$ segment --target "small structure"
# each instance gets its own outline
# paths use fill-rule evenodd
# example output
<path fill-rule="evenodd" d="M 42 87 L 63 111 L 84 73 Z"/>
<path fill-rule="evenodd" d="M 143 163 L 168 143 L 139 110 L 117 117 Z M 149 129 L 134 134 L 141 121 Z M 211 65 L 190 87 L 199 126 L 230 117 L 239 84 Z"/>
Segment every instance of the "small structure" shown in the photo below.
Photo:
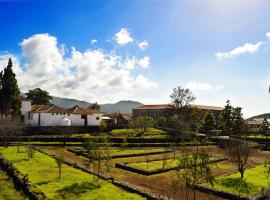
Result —
<path fill-rule="evenodd" d="M 128 126 L 129 122 L 130 123 L 132 116 L 132 114 L 130 113 L 123 113 L 123 114 L 119 112 L 120 113 L 112 113 L 108 114 L 108 117 L 111 119 L 110 122 L 112 125 L 123 126 Z"/>
<path fill-rule="evenodd" d="M 21 109 L 25 125 L 30 126 L 98 126 L 102 119 L 103 114 L 99 110 L 93 109 L 85 109 L 78 106 L 77 105 L 71 108 L 63 108 L 53 105 L 31 105 L 31 101 L 24 99 L 22 102 L 22 107 Z"/>

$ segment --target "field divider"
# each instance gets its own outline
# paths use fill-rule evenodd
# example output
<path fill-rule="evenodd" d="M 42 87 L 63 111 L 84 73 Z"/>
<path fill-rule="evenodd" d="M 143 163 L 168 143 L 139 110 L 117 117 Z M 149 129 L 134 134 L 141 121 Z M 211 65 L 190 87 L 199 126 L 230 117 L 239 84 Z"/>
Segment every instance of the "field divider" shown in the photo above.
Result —
<path fill-rule="evenodd" d="M 126 170 L 132 172 L 147 176 L 158 174 L 178 169 L 178 166 L 174 167 L 164 168 L 166 169 L 149 170 L 143 170 L 143 169 L 127 165 L 131 163 L 117 163 L 116 162 L 115 167 Z M 226 158 L 222 158 L 220 159 L 215 160 L 208 162 L 210 163 L 214 163 L 229 160 Z M 135 162 L 130 162 L 133 163 L 137 163 Z M 182 169 L 181 167 L 180 169 Z"/>
<path fill-rule="evenodd" d="M 99 174 L 93 170 L 90 169 L 85 166 L 79 164 L 74 162 L 69 161 L 65 159 L 64 158 L 64 163 L 67 165 L 83 171 L 87 173 L 92 174 L 98 176 L 104 180 L 109 181 L 113 184 L 129 192 L 136 193 L 150 200 L 162 200 L 169 199 L 166 197 L 160 197 L 160 195 L 147 191 L 142 188 L 128 183 L 123 181 L 115 180 L 114 179 L 112 176 L 108 176 L 104 174 L 100 173 Z M 49 156 L 53 158 L 57 157 L 39 148 L 35 147 L 34 148 L 35 150 L 39 152 Z"/>

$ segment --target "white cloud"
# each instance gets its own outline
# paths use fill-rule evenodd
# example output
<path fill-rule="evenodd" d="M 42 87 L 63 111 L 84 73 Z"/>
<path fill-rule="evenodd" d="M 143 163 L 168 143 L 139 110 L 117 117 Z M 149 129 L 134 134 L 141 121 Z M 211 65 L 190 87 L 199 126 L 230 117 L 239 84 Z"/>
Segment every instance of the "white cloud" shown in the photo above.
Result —
<path fill-rule="evenodd" d="M 241 54 L 252 53 L 256 52 L 260 47 L 262 44 L 262 42 L 261 41 L 254 44 L 247 43 L 242 46 L 236 48 L 229 52 L 219 52 L 215 54 L 215 57 L 218 59 L 223 59 L 235 57 L 241 55 Z"/>
<path fill-rule="evenodd" d="M 134 76 L 132 71 L 136 66 L 144 68 L 148 67 L 149 63 L 149 59 L 144 58 L 140 60 L 136 57 L 126 58 L 119 55 L 113 52 L 107 52 L 101 49 L 80 51 L 73 47 L 69 56 L 65 55 L 65 51 L 60 50 L 62 46 L 57 43 L 57 38 L 47 34 L 37 34 L 25 39 L 20 43 L 26 63 L 20 66 L 18 59 L 14 55 L 0 53 L 0 70 L 7 65 L 8 58 L 12 57 L 14 61 L 14 68 L 17 75 L 20 88 L 24 92 L 34 88 L 39 87 L 48 91 L 53 95 L 90 101 L 93 98 L 105 102 L 109 101 L 113 97 L 119 100 L 128 98 L 137 91 L 157 87 L 157 84 L 142 75 Z M 124 97 L 123 94 L 130 94 Z"/>
<path fill-rule="evenodd" d="M 139 66 L 144 69 L 148 68 L 150 64 L 150 58 L 147 56 L 143 57 L 142 59 L 138 60 L 138 63 L 137 61 L 138 66 Z"/>
<path fill-rule="evenodd" d="M 143 41 L 139 43 L 138 42 L 138 46 L 141 50 L 145 50 L 149 45 L 147 41 L 145 40 Z"/>
<path fill-rule="evenodd" d="M 219 90 L 224 88 L 224 85 L 222 85 L 214 86 L 209 83 L 204 83 L 189 81 L 191 82 L 188 82 L 185 86 L 185 88 L 189 88 L 191 90 Z"/>
<path fill-rule="evenodd" d="M 97 43 L 97 40 L 96 39 L 92 39 L 91 42 L 92 46 L 93 45 Z"/>
<path fill-rule="evenodd" d="M 270 39 L 270 32 L 267 32 L 266 35 L 267 38 Z"/>
<path fill-rule="evenodd" d="M 115 34 L 115 39 L 118 45 L 123 46 L 129 43 L 133 42 L 133 38 L 131 36 L 129 31 L 127 31 L 129 30 L 125 28 L 121 28 L 121 30 Z"/>

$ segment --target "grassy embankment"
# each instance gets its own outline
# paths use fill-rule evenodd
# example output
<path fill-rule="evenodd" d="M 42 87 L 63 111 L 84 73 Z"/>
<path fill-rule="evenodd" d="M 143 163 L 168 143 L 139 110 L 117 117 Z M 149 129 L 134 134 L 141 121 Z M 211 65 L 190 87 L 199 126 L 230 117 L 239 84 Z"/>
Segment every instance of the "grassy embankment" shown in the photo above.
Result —
<path fill-rule="evenodd" d="M 240 179 L 240 175 L 239 173 L 235 173 L 231 175 L 227 176 L 221 176 L 217 178 L 215 184 L 214 183 L 214 188 L 225 191 L 242 195 L 246 195 L 251 196 L 255 195 L 263 189 L 268 188 L 270 183 L 270 178 L 267 176 L 266 171 L 264 165 L 260 165 L 253 168 L 248 169 L 245 171 L 244 178 L 243 180 Z M 203 185 L 210 187 L 210 185 L 204 184 Z"/>
<path fill-rule="evenodd" d="M 28 174 L 29 180 L 36 185 L 38 189 L 39 189 L 45 193 L 49 199 L 81 199 L 85 200 L 104 199 L 113 199 L 117 200 L 124 199 L 139 200 L 144 198 L 136 194 L 129 193 L 119 188 L 107 181 L 102 180 L 100 179 L 97 183 L 95 176 L 81 171 L 72 167 L 65 165 L 62 166 L 62 175 L 61 179 L 58 179 L 58 170 L 57 165 L 54 159 L 44 154 L 36 152 L 33 159 L 27 159 L 25 152 L 16 153 L 16 147 L 9 147 L 7 148 L 1 148 L 0 150 L 4 157 L 13 162 L 18 169 L 20 171 L 24 174 Z"/>
<path fill-rule="evenodd" d="M 16 189 L 12 180 L 5 172 L 0 169 L 0 200 L 24 200 L 28 199 L 23 193 L 22 191 Z"/>

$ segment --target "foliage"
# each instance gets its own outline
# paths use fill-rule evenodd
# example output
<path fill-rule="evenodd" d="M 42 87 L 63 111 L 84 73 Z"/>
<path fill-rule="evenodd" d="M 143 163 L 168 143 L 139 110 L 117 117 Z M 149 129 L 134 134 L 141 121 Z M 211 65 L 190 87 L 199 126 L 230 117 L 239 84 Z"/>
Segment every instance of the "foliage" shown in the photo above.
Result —
<path fill-rule="evenodd" d="M 24 153 L 16 153 L 16 147 L 10 147 L 6 148 L 2 148 L 2 152 L 5 158 L 13 162 L 15 166 L 18 170 L 24 174 L 28 174 L 29 180 L 39 189 L 44 192 L 49 199 L 55 199 L 60 200 L 73 199 L 84 200 L 82 199 L 93 200 L 99 199 L 110 200 L 128 199 L 137 200 L 145 199 L 139 195 L 127 192 L 114 185 L 108 181 L 101 180 L 97 183 L 94 178 L 95 176 L 74 168 L 63 163 L 62 170 L 62 175 L 61 179 L 56 179 L 54 175 L 58 173 L 58 168 L 55 164 L 55 159 L 52 158 L 44 154 L 37 152 L 34 158 L 30 160 L 25 159 Z M 88 184 L 84 183 L 87 182 Z"/>
<path fill-rule="evenodd" d="M 266 117 L 265 117 L 261 126 L 262 133 L 263 131 L 264 133 L 268 130 L 269 126 L 269 124 Z"/>
<path fill-rule="evenodd" d="M 157 126 L 162 127 L 164 127 L 166 124 L 167 123 L 167 119 L 164 117 L 160 117 L 156 119 L 156 122 Z"/>
<path fill-rule="evenodd" d="M 238 133 L 240 133 L 243 129 L 244 125 L 244 121 L 242 115 L 242 109 L 239 107 L 234 108 L 234 107 L 230 105 L 230 101 L 228 100 L 226 103 L 226 105 L 222 111 L 219 118 L 219 126 L 222 131 L 227 134 Z"/>
<path fill-rule="evenodd" d="M 231 162 L 236 166 L 238 170 L 241 175 L 241 179 L 243 179 L 244 175 L 248 162 L 249 159 L 252 153 L 252 149 L 248 141 L 243 139 L 230 139 L 227 144 L 226 147 L 228 156 Z"/>
<path fill-rule="evenodd" d="M 14 117 L 16 118 L 20 117 L 21 113 L 21 108 L 20 91 L 17 82 L 15 73 L 13 71 L 12 66 L 12 62 L 11 57 L 8 62 L 8 64 L 6 68 L 4 68 L 4 72 L 0 72 L 0 112 L 2 116 L 2 118 L 8 114 L 10 114 Z"/>
<path fill-rule="evenodd" d="M 99 106 L 98 102 L 95 102 L 93 103 L 87 108 L 92 109 L 100 110 L 100 104 Z"/>
<path fill-rule="evenodd" d="M 177 129 L 182 130 L 188 130 L 190 126 L 189 123 L 182 118 L 178 116 L 180 115 L 177 114 L 173 114 L 175 115 L 170 116 L 168 119 L 167 125 L 168 127 Z"/>
<path fill-rule="evenodd" d="M 196 98 L 189 89 L 181 88 L 183 87 L 179 86 L 175 88 L 174 87 L 172 94 L 170 96 L 172 103 L 174 106 L 174 107 L 178 109 L 186 107 L 193 101 L 196 99 Z"/>
<path fill-rule="evenodd" d="M 99 124 L 99 130 L 102 132 L 106 130 L 107 128 L 107 124 L 105 120 L 101 120 Z"/>
<path fill-rule="evenodd" d="M 212 186 L 214 183 L 214 177 L 211 170 L 210 164 L 211 158 L 208 152 L 206 152 L 204 148 L 199 150 L 198 146 L 198 142 L 197 142 L 196 143 L 196 150 L 195 152 L 191 152 L 186 148 L 184 148 L 184 150 L 183 154 L 179 159 L 179 164 L 177 172 L 180 179 L 184 184 L 186 189 L 186 198 L 189 199 L 189 192 L 187 188 L 190 186 L 193 191 L 193 194 L 195 200 L 196 198 L 196 192 L 194 186 L 200 182 L 198 181 L 204 181 L 211 184 Z M 196 142 L 197 138 L 196 136 Z"/>
<path fill-rule="evenodd" d="M 49 102 L 53 99 L 52 98 L 46 90 L 43 90 L 39 88 L 36 88 L 32 90 L 27 91 L 29 92 L 27 93 L 26 94 L 26 98 L 32 101 L 33 104 L 37 104 L 48 105 L 52 104 Z"/>
<path fill-rule="evenodd" d="M 135 118 L 131 123 L 130 126 L 133 128 L 141 129 L 143 135 L 146 132 L 148 128 L 153 127 L 154 123 L 154 122 L 153 118 L 150 117 L 145 115 L 145 116 Z"/>
<path fill-rule="evenodd" d="M 64 162 L 64 157 L 62 156 L 56 156 L 55 159 L 58 169 L 58 178 L 61 179 L 62 170 L 62 166 Z"/>
<path fill-rule="evenodd" d="M 201 127 L 202 131 L 209 134 L 211 131 L 212 130 L 216 129 L 215 128 L 215 124 L 216 124 L 214 115 L 213 114 L 211 111 L 207 111 L 205 114 L 202 127 L 202 129 Z"/>

